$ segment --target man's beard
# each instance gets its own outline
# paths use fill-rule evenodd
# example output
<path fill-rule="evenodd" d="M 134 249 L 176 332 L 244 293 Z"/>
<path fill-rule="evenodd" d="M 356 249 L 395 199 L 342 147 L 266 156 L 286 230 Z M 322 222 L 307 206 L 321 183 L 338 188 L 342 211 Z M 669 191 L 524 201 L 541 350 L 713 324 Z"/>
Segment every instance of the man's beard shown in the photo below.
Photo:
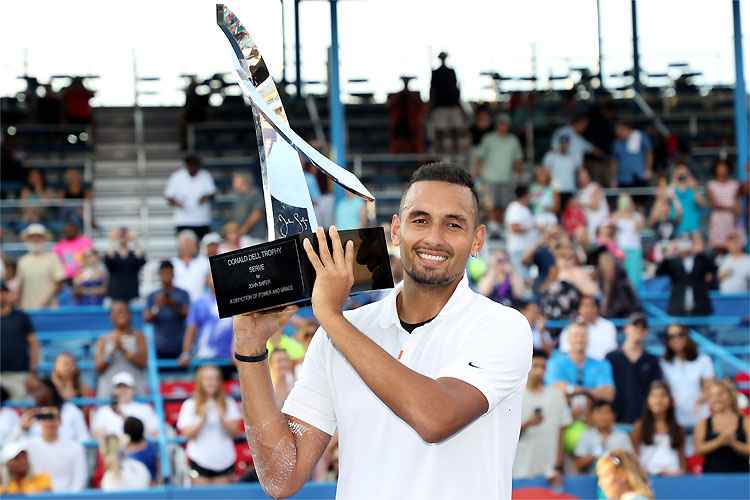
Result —
<path fill-rule="evenodd" d="M 457 280 L 463 273 L 463 271 L 452 275 L 448 273 L 438 274 L 434 274 L 419 272 L 404 265 L 403 268 L 404 272 L 416 283 L 424 286 L 437 288 L 449 286 Z"/>

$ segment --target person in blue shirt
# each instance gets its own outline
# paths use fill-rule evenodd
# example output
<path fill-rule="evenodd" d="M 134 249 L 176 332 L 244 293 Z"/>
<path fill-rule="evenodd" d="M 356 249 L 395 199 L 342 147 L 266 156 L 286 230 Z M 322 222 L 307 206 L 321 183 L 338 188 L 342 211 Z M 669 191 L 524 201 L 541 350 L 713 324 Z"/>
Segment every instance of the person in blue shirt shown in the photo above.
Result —
<path fill-rule="evenodd" d="M 144 321 L 153 324 L 154 329 L 157 357 L 164 359 L 176 359 L 181 356 L 185 329 L 185 321 L 189 311 L 190 299 L 188 292 L 173 285 L 174 273 L 173 265 L 170 261 L 166 260 L 160 263 L 159 270 L 159 275 L 162 287 L 150 294 L 147 298 L 144 313 Z"/>
<path fill-rule="evenodd" d="M 652 144 L 647 134 L 632 128 L 628 123 L 620 122 L 615 125 L 616 139 L 613 146 L 611 165 L 611 187 L 639 187 L 646 186 L 652 174 L 653 159 Z"/>
<path fill-rule="evenodd" d="M 545 377 L 545 384 L 555 386 L 571 397 L 581 394 L 589 396 L 594 400 L 605 400 L 611 402 L 614 398 L 614 383 L 611 365 L 605 360 L 596 360 L 586 356 L 588 337 L 586 325 L 581 322 L 577 322 L 569 327 L 568 335 L 569 353 L 559 353 L 550 360 Z"/>
<path fill-rule="evenodd" d="M 181 366 L 188 366 L 194 345 L 196 343 L 194 357 L 199 358 L 217 358 L 230 359 L 232 352 L 232 317 L 220 319 L 215 294 L 212 277 L 210 272 L 207 278 L 207 288 L 205 293 L 192 302 L 187 320 L 187 327 L 183 347 L 183 354 L 179 361 Z"/>
<path fill-rule="evenodd" d="M 125 452 L 129 458 L 136 460 L 144 464 L 149 471 L 151 478 L 151 484 L 155 484 L 158 479 L 159 470 L 158 457 L 158 448 L 156 443 L 148 441 L 144 438 L 144 426 L 142 421 L 136 417 L 130 416 L 124 420 L 123 427 L 123 432 L 129 439 Z"/>

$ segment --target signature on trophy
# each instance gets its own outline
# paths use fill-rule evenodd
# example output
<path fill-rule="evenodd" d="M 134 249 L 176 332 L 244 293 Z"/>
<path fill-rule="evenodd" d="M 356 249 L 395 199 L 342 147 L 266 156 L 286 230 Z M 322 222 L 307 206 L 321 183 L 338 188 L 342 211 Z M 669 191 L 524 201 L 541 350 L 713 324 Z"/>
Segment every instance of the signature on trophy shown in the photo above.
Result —
<path fill-rule="evenodd" d="M 291 217 L 285 217 L 283 213 L 278 215 L 278 231 L 281 237 L 285 237 L 291 234 L 296 234 L 306 232 L 310 227 L 308 217 L 295 212 L 289 216 Z M 289 230 L 291 225 L 291 231 Z"/>

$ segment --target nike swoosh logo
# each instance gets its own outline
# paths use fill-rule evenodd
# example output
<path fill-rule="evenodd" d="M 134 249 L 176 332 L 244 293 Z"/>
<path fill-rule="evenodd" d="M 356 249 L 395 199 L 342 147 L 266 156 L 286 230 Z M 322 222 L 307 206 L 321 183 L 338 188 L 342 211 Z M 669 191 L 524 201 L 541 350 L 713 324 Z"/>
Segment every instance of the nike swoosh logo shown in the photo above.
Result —
<path fill-rule="evenodd" d="M 471 362 L 467 363 L 470 364 L 468 365 L 474 368 L 479 368 L 477 369 L 481 368 L 477 366 Z"/>

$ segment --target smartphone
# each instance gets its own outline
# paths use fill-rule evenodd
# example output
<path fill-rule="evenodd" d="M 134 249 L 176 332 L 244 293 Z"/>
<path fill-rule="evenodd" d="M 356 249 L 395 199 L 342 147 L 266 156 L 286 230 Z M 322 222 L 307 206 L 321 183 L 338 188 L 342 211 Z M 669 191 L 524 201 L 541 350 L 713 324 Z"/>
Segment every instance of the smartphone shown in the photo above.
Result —
<path fill-rule="evenodd" d="M 543 416 L 543 412 L 542 408 L 539 407 L 534 409 L 534 415 L 541 418 Z"/>

